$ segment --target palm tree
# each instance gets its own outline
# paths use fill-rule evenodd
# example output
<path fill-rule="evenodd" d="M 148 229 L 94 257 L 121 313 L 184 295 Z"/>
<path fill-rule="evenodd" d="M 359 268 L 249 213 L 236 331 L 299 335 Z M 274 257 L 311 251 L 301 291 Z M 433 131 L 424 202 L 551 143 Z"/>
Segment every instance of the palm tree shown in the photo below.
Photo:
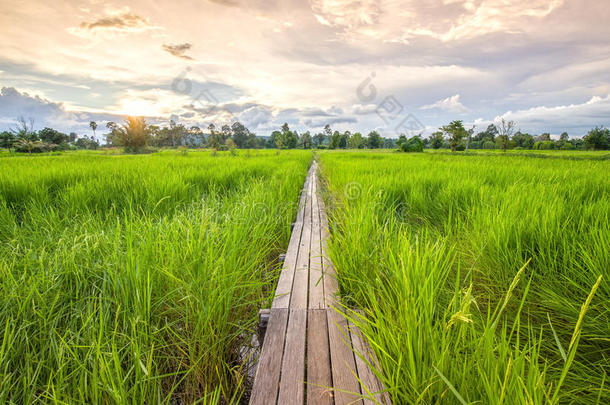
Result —
<path fill-rule="evenodd" d="M 95 121 L 91 121 L 89 124 L 90 128 L 92 129 L 94 134 L 94 139 L 95 137 L 95 132 L 97 128 L 97 123 Z"/>
<path fill-rule="evenodd" d="M 40 148 L 44 146 L 44 143 L 43 143 L 39 141 L 34 141 L 23 138 L 19 138 L 14 144 L 15 148 L 19 151 L 25 151 L 29 153 L 27 154 L 31 154 L 34 149 Z"/>

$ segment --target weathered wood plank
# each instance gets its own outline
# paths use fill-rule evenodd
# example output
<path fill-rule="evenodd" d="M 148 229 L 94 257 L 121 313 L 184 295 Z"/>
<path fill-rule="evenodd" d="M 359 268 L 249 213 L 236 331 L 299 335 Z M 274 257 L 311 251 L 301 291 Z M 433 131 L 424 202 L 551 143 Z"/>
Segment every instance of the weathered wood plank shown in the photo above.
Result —
<path fill-rule="evenodd" d="M 251 394 L 250 405 L 266 405 L 275 403 L 278 395 L 280 374 L 288 316 L 288 309 L 277 308 L 270 310 L 270 316 L 266 334 L 258 364 L 254 383 Z"/>
<path fill-rule="evenodd" d="M 290 309 L 282 367 L 278 400 L 277 404 L 304 404 L 305 365 L 305 351 L 307 328 L 307 310 L 303 309 Z"/>
<path fill-rule="evenodd" d="M 378 364 L 375 356 L 362 335 L 359 329 L 350 321 L 348 321 L 353 348 L 355 355 L 356 365 L 360 381 L 362 395 L 367 398 L 363 400 L 365 404 L 378 404 L 391 405 L 389 394 L 385 390 L 384 386 L 374 373 L 371 367 L 378 368 Z"/>
<path fill-rule="evenodd" d="M 328 241 L 330 237 L 329 228 L 327 217 L 323 204 L 320 210 L 321 228 L 321 249 L 323 276 L 324 289 L 325 307 L 329 308 L 337 306 L 337 296 L 339 291 L 336 273 L 328 254 Z M 324 203 L 320 198 L 320 204 Z"/>
<path fill-rule="evenodd" d="M 323 309 L 309 309 L 308 314 L 307 339 L 307 402 L 311 404 L 330 405 L 334 403 L 334 393 L 332 389 L 332 381 L 327 320 L 327 311 Z"/>
<path fill-rule="evenodd" d="M 305 204 L 305 208 L 302 234 L 298 252 L 297 261 L 292 289 L 291 291 L 290 308 L 307 309 L 308 291 L 309 265 L 311 237 L 312 201 L 313 172 L 311 172 L 307 192 L 307 196 Z"/>
<path fill-rule="evenodd" d="M 338 302 L 338 285 L 335 270 L 328 255 L 327 244 L 330 237 L 326 208 L 320 192 L 321 188 L 317 175 L 317 165 L 315 161 L 309 170 L 300 198 L 299 209 L 280 276 L 250 400 L 250 404 L 317 404 L 330 405 L 379 403 L 389 405 L 391 401 L 383 386 L 370 367 L 378 368 L 376 358 L 358 329 L 333 308 Z"/>
<path fill-rule="evenodd" d="M 304 183 L 304 187 L 300 199 L 299 208 L 284 261 L 275 292 L 275 296 L 272 304 L 272 308 L 288 308 L 290 303 L 290 297 L 293 284 L 299 247 L 302 233 L 306 199 L 309 186 L 312 177 L 308 175 Z"/>
<path fill-rule="evenodd" d="M 326 307 L 325 302 L 324 290 L 323 269 L 322 265 L 321 234 L 320 211 L 317 184 L 318 186 L 317 177 L 314 173 L 312 196 L 313 203 L 312 206 L 312 231 L 311 238 L 310 261 L 309 290 L 309 303 L 308 307 L 311 309 L 321 309 Z"/>
<path fill-rule="evenodd" d="M 331 359 L 331 365 L 335 402 L 336 405 L 352 404 L 350 405 L 362 404 L 362 400 L 360 394 L 360 385 L 357 378 L 357 371 L 354 356 L 351 345 L 351 341 L 346 319 L 338 312 L 328 308 L 327 313 L 329 336 L 329 343 Z"/>

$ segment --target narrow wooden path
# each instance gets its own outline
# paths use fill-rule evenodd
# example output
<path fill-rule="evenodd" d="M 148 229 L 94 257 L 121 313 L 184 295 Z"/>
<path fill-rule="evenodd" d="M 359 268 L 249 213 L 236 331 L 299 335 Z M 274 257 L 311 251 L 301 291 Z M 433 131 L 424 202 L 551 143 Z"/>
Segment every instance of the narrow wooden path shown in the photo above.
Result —
<path fill-rule="evenodd" d="M 250 404 L 262 405 L 275 404 L 370 404 L 375 403 L 390 404 L 389 397 L 367 364 L 374 364 L 374 356 L 356 328 L 336 310 L 338 288 L 333 266 L 326 254 L 326 242 L 329 237 L 328 224 L 324 203 L 318 192 L 320 188 L 317 173 L 317 164 L 315 160 L 308 173 L 300 199 L 299 211 L 294 226 L 270 313 L 268 324 L 251 395 Z"/>

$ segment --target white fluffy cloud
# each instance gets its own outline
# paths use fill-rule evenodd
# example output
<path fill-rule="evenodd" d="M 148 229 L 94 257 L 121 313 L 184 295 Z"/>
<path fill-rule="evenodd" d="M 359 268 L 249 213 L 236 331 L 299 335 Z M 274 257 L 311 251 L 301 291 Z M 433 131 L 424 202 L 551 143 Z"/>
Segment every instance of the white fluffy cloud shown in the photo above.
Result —
<path fill-rule="evenodd" d="M 178 0 L 174 7 L 152 5 L 142 0 L 132 0 L 127 7 L 114 7 L 107 2 L 91 1 L 84 7 L 75 0 L 60 2 L 5 0 L 0 3 L 0 86 L 12 87 L 30 94 L 43 95 L 59 108 L 58 117 L 69 117 L 68 124 L 74 126 L 80 113 L 127 113 L 166 117 L 175 115 L 191 122 L 202 118 L 188 107 L 202 90 L 210 90 L 223 108 L 209 119 L 227 120 L 232 114 L 265 131 L 287 121 L 301 131 L 328 120 L 340 130 L 365 131 L 382 126 L 386 135 L 393 136 L 395 123 L 385 123 L 376 112 L 384 99 L 394 96 L 403 116 L 414 113 L 425 127 L 435 128 L 457 118 L 472 122 L 480 116 L 489 121 L 507 111 L 527 111 L 536 106 L 567 106 L 610 93 L 609 63 L 610 9 L 605 3 L 593 0 L 357 0 L 216 0 L 212 1 Z M 187 71 L 194 90 L 185 97 L 168 90 L 175 77 Z M 575 114 L 572 124 L 583 128 L 606 123 L 600 115 Z M 377 94 L 371 100 L 362 98 L 357 89 L 368 77 Z M 545 120 L 545 131 L 560 131 L 561 120 Z M 14 110 L 0 119 L 5 121 L 28 112 Z M 547 111 L 537 110 L 533 113 L 549 115 Z M 228 109 L 240 105 L 236 113 Z M 535 118 L 522 116 L 532 123 Z"/>
<path fill-rule="evenodd" d="M 529 131 L 538 132 L 549 131 L 549 128 L 556 128 L 554 133 L 560 133 L 563 129 L 577 136 L 585 134 L 593 126 L 602 125 L 610 127 L 610 95 L 603 97 L 595 96 L 583 103 L 578 104 L 562 105 L 550 107 L 544 106 L 539 106 L 524 110 L 510 111 L 495 118 L 495 121 L 499 121 L 502 117 L 508 120 L 513 120 L 522 128 Z"/>
<path fill-rule="evenodd" d="M 420 109 L 424 110 L 433 109 L 438 109 L 453 113 L 464 113 L 470 111 L 460 101 L 460 95 L 456 93 L 456 95 L 448 97 L 444 99 L 438 101 L 432 104 L 422 106 Z"/>

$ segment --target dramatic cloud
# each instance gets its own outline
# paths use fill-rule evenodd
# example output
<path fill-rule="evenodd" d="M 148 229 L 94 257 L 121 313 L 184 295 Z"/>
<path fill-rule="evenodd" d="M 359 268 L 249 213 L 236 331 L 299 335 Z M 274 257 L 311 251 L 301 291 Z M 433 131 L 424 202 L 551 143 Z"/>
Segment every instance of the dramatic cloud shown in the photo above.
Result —
<path fill-rule="evenodd" d="M 456 95 L 440 100 L 432 104 L 423 106 L 419 109 L 425 110 L 430 109 L 438 109 L 454 113 L 464 113 L 469 111 L 460 101 L 460 95 L 456 93 Z"/>
<path fill-rule="evenodd" d="M 143 18 L 135 14 L 125 13 L 126 14 L 110 17 L 102 18 L 94 22 L 90 23 L 83 22 L 79 27 L 91 30 L 104 28 L 105 29 L 126 30 L 132 28 L 141 28 L 148 27 L 148 22 Z"/>
<path fill-rule="evenodd" d="M 162 46 L 163 50 L 164 50 L 177 57 L 189 60 L 193 60 L 194 59 L 187 55 L 185 55 L 185 52 L 189 50 L 192 46 L 190 43 L 185 43 L 181 44 L 171 45 L 163 44 Z"/>
<path fill-rule="evenodd" d="M 562 105 L 553 107 L 541 106 L 513 112 L 510 111 L 494 119 L 498 121 L 502 118 L 515 121 L 523 128 L 529 131 L 538 132 L 549 131 L 549 128 L 556 128 L 552 133 L 559 133 L 565 130 L 574 135 L 581 135 L 587 132 L 591 128 L 592 124 L 584 125 L 582 123 L 598 123 L 595 125 L 602 125 L 610 127 L 610 95 L 603 97 L 593 96 L 589 101 L 579 104 Z"/>
<path fill-rule="evenodd" d="M 347 34 L 355 34 L 387 41 L 408 43 L 411 39 L 419 37 L 430 37 L 444 42 L 472 38 L 496 32 L 520 30 L 528 19 L 542 19 L 564 4 L 564 0 L 514 0 L 509 2 L 502 0 L 435 0 L 425 1 L 371 0 L 310 0 L 314 14 L 320 24 L 340 29 Z"/>
<path fill-rule="evenodd" d="M 57 115 L 63 113 L 63 106 L 58 103 L 54 103 L 43 98 L 37 95 L 32 96 L 27 93 L 21 93 L 14 88 L 10 87 L 3 87 L 0 91 L 0 117 L 7 119 L 14 119 L 20 116 L 30 117 L 35 118 L 39 116 Z"/>
<path fill-rule="evenodd" d="M 457 118 L 469 123 L 490 122 L 510 111 L 518 126 L 527 131 L 560 133 L 569 127 L 571 135 L 582 134 L 593 126 L 607 124 L 610 58 L 610 9 L 604 1 L 584 0 L 311 0 L 306 2 L 294 0 L 178 0 L 172 7 L 140 0 L 132 0 L 127 7 L 92 0 L 84 6 L 74 0 L 58 2 L 3 0 L 0 4 L 0 85 L 28 95 L 42 111 L 32 110 L 38 123 L 53 121 L 61 129 L 86 127 L 87 114 L 141 114 L 161 122 L 174 115 L 189 125 L 205 126 L 213 120 L 220 124 L 240 118 L 262 135 L 286 122 L 298 132 L 331 123 L 333 129 L 365 132 L 376 129 L 385 136 L 397 136 L 403 129 L 401 122 L 412 115 L 428 132 Z M 28 115 L 25 103 L 11 109 L 1 106 L 0 126 L 20 115 Z M 392 112 L 383 108 L 393 104 Z"/>
<path fill-rule="evenodd" d="M 88 122 L 93 120 L 101 122 L 114 121 L 122 121 L 125 115 L 113 114 L 104 112 L 68 111 L 62 103 L 56 103 L 39 96 L 21 92 L 13 88 L 3 87 L 0 91 L 0 129 L 8 129 L 14 125 L 19 117 L 23 117 L 28 121 L 31 119 L 34 123 L 34 129 L 39 130 L 47 126 L 57 128 L 66 132 L 71 132 L 73 131 L 81 133 L 88 131 Z"/>
<path fill-rule="evenodd" d="M 75 35 L 87 37 L 92 34 L 103 34 L 105 33 L 117 35 L 124 35 L 130 33 L 136 33 L 154 30 L 160 30 L 163 28 L 152 25 L 148 19 L 134 13 L 130 11 L 129 7 L 125 7 L 120 9 L 106 9 L 105 12 L 106 15 L 91 22 L 81 22 L 78 27 L 72 27 L 67 30 Z"/>

